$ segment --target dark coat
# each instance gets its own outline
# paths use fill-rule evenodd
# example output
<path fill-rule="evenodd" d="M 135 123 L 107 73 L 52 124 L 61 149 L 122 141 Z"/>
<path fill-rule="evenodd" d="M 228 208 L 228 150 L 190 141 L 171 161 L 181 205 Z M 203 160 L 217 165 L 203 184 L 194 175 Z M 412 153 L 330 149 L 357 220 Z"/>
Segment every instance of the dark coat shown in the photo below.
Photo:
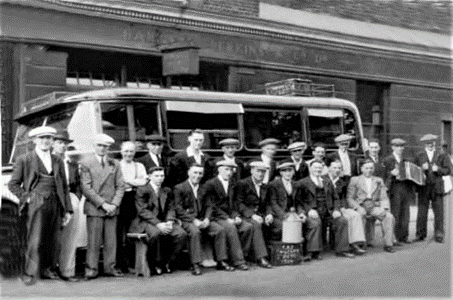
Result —
<path fill-rule="evenodd" d="M 306 177 L 309 176 L 309 168 L 305 160 L 302 160 L 302 162 L 300 164 L 299 170 L 295 170 L 295 174 L 293 179 L 296 181 L 297 181 Z"/>
<path fill-rule="evenodd" d="M 298 211 L 298 213 L 308 213 L 308 211 L 312 209 L 317 210 L 316 186 L 311 177 L 307 177 L 297 182 L 296 202 L 299 207 L 303 207 L 304 211 Z M 323 186 L 326 196 L 326 202 L 327 208 L 330 213 L 335 209 L 338 209 L 340 206 L 340 202 L 338 196 L 332 183 L 330 180 L 323 180 Z"/>
<path fill-rule="evenodd" d="M 432 161 L 430 164 L 428 156 L 425 150 L 423 150 L 416 155 L 416 164 L 422 168 L 423 163 L 428 163 L 429 167 L 427 171 L 426 169 L 424 172 L 426 176 L 426 185 L 434 185 L 434 190 L 435 188 L 436 193 L 441 194 L 444 192 L 444 185 L 443 181 L 442 176 L 450 175 L 451 174 L 449 158 L 446 154 L 439 151 L 440 150 L 435 150 Z M 432 171 L 432 167 L 435 163 L 439 167 L 437 172 Z"/>
<path fill-rule="evenodd" d="M 175 212 L 172 192 L 169 188 L 163 187 L 160 190 L 157 196 L 150 184 L 146 184 L 137 188 L 135 199 L 135 203 L 137 210 L 137 218 L 132 223 L 130 232 L 139 233 L 144 232 L 147 225 L 150 224 L 155 226 L 159 223 L 168 221 L 175 220 Z"/>
<path fill-rule="evenodd" d="M 186 150 L 185 150 L 175 155 L 170 161 L 169 170 L 169 185 L 174 186 L 185 181 L 188 177 L 188 171 L 191 165 L 192 165 L 196 162 L 193 156 L 189 157 Z M 202 165 L 204 166 L 204 175 L 200 183 L 202 184 L 213 177 L 213 162 L 211 158 L 208 154 L 204 153 L 201 158 Z"/>
<path fill-rule="evenodd" d="M 276 171 L 276 166 L 277 164 L 275 160 L 273 159 L 272 159 L 270 164 L 269 175 L 269 183 L 273 180 L 274 180 L 277 175 L 279 175 L 277 169 Z M 250 176 L 251 172 L 250 171 L 250 163 L 254 161 L 262 161 L 262 160 L 261 156 L 259 156 L 254 159 L 249 160 L 247 164 L 247 176 Z"/>
<path fill-rule="evenodd" d="M 193 222 L 195 218 L 202 220 L 206 218 L 210 218 L 212 213 L 212 209 L 210 203 L 202 201 L 203 197 L 203 188 L 200 184 L 197 194 L 198 197 L 195 196 L 188 180 L 187 180 L 179 184 L 174 187 L 174 197 L 176 214 L 177 218 L 184 222 Z"/>
<path fill-rule="evenodd" d="M 240 214 L 244 217 L 249 218 L 255 214 L 266 215 L 272 213 L 272 209 L 270 203 L 270 199 L 269 186 L 263 183 L 260 188 L 260 196 L 257 195 L 256 190 L 251 177 L 247 177 L 247 178 L 239 181 L 236 187 L 236 192 L 235 197 L 237 208 Z"/>
<path fill-rule="evenodd" d="M 76 195 L 79 200 L 82 196 L 82 192 L 81 181 L 79 170 L 79 166 L 77 163 L 73 162 L 68 162 L 69 191 L 70 192 Z"/>
<path fill-rule="evenodd" d="M 215 220 L 218 219 L 223 219 L 223 220 L 236 217 L 238 213 L 233 205 L 234 189 L 234 184 L 231 180 L 228 186 L 228 195 L 226 194 L 223 186 L 219 179 L 216 177 L 209 180 L 205 183 L 203 187 L 204 191 L 203 196 L 203 203 L 210 203 L 212 207 L 212 212 L 211 219 Z"/>
<path fill-rule="evenodd" d="M 338 178 L 338 179 L 334 185 L 328 174 L 324 176 L 323 177 L 325 181 L 329 180 L 332 184 L 334 187 L 339 199 L 339 207 L 346 208 L 349 206 L 347 202 L 347 190 L 348 186 L 345 180 L 341 178 Z"/>
<path fill-rule="evenodd" d="M 292 183 L 292 193 L 289 195 L 286 190 L 280 177 L 278 177 L 272 181 L 269 185 L 270 189 L 270 198 L 273 214 L 273 215 L 282 220 L 284 219 L 285 215 L 289 211 L 291 207 L 295 207 L 296 211 L 300 211 L 304 208 L 301 207 L 297 208 L 295 202 L 296 186 L 294 180 Z"/>
<path fill-rule="evenodd" d="M 235 169 L 234 175 L 232 177 L 232 181 L 236 183 L 237 182 L 242 179 L 244 179 L 247 175 L 246 165 L 244 161 L 240 159 L 235 157 L 234 160 L 237 166 Z M 219 161 L 225 160 L 224 159 L 222 155 L 221 157 L 217 157 L 214 161 L 213 165 L 215 166 L 215 164 Z M 217 174 L 213 174 L 214 176 Z"/>
<path fill-rule="evenodd" d="M 21 156 L 17 159 L 14 165 L 12 175 L 8 185 L 9 188 L 12 193 L 20 199 L 20 208 L 23 208 L 38 182 L 39 174 L 39 158 L 35 150 Z M 63 214 L 67 212 L 73 213 L 73 210 L 69 196 L 69 192 L 64 167 L 64 162 L 58 157 L 52 154 L 51 153 L 52 168 L 55 180 L 56 188 L 56 192 L 61 205 Z"/>
<path fill-rule="evenodd" d="M 353 153 L 348 151 L 350 161 L 351 165 L 351 176 L 356 176 L 360 173 L 359 170 L 358 165 L 358 161 L 357 156 Z M 339 160 L 340 160 L 340 157 L 338 151 L 335 151 L 326 156 L 326 164 L 329 165 L 332 161 Z"/>
<path fill-rule="evenodd" d="M 395 176 L 391 175 L 391 171 L 396 168 L 394 167 L 398 164 L 394 155 L 392 154 L 391 154 L 384 158 L 382 162 L 384 166 L 384 182 L 388 189 L 391 191 L 393 184 L 397 182 L 398 181 Z M 412 158 L 403 155 L 401 163 L 398 166 L 400 174 L 404 173 L 404 162 L 407 161 L 414 162 Z M 411 189 L 413 189 L 413 185 L 411 181 L 409 180 L 404 180 Z"/>
<path fill-rule="evenodd" d="M 148 153 L 137 159 L 135 160 L 143 164 L 145 168 L 147 173 L 148 173 L 150 168 L 152 167 L 156 167 L 157 166 L 153 160 L 152 159 L 149 153 Z M 168 163 L 167 158 L 163 155 L 161 155 L 161 167 L 162 167 L 166 170 L 165 175 L 167 175 L 168 167 Z"/>

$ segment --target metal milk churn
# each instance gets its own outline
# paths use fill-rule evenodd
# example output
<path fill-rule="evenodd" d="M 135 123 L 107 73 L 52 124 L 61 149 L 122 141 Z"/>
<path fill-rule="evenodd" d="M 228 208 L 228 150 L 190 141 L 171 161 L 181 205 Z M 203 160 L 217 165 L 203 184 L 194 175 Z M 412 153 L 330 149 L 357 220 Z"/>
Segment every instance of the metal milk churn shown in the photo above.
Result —
<path fill-rule="evenodd" d="M 301 219 L 294 210 L 295 209 L 291 209 L 291 211 L 286 218 L 282 223 L 282 242 L 285 243 L 300 243 L 303 241 L 302 232 L 302 221 Z"/>

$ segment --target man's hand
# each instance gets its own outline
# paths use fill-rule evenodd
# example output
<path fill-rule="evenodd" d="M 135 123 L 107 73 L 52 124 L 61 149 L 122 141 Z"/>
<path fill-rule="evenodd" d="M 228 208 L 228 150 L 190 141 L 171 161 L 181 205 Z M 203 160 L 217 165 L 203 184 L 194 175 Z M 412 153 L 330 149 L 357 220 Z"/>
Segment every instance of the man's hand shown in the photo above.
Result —
<path fill-rule="evenodd" d="M 170 220 L 171 221 L 167 221 L 166 224 L 170 231 L 174 229 L 173 228 L 174 221 Z"/>
<path fill-rule="evenodd" d="M 201 222 L 201 226 L 200 228 L 204 229 L 208 227 L 210 223 L 209 219 L 207 218 L 206 218 Z"/>
<path fill-rule="evenodd" d="M 260 224 L 264 223 L 263 222 L 263 218 L 260 216 L 256 214 L 254 214 L 253 216 L 252 214 L 252 219 L 259 223 Z"/>
<path fill-rule="evenodd" d="M 234 225 L 235 224 L 235 220 L 231 218 L 228 218 L 227 220 L 229 223 Z"/>
<path fill-rule="evenodd" d="M 300 220 L 301 218 L 302 223 L 305 223 L 307 218 L 305 214 L 304 213 L 300 213 L 302 214 L 299 214 Z"/>
<path fill-rule="evenodd" d="M 399 171 L 398 168 L 396 168 L 392 170 L 391 173 L 392 175 L 397 177 L 399 175 Z"/>
<path fill-rule="evenodd" d="M 62 225 L 63 227 L 67 225 L 70 221 L 72 218 L 72 214 L 68 212 L 66 213 L 65 214 L 62 221 Z"/>
<path fill-rule="evenodd" d="M 238 216 L 236 217 L 235 217 L 234 221 L 236 225 L 238 225 L 242 223 L 242 219 Z"/>
<path fill-rule="evenodd" d="M 166 235 L 167 234 L 170 232 L 169 228 L 167 224 L 163 222 L 159 223 L 155 226 L 160 230 L 160 232 Z"/>
<path fill-rule="evenodd" d="M 332 217 L 333 219 L 337 219 L 337 218 L 341 217 L 341 213 L 337 210 L 334 210 L 332 213 Z"/>
<path fill-rule="evenodd" d="M 116 210 L 116 206 L 108 203 L 104 202 L 101 207 L 106 211 L 107 215 L 111 216 L 114 212 Z"/>
<path fill-rule="evenodd" d="M 316 210 L 312 209 L 308 212 L 308 217 L 313 218 L 318 218 L 319 216 Z"/>
<path fill-rule="evenodd" d="M 264 222 L 268 227 L 273 221 L 273 215 L 271 214 L 269 214 L 265 216 Z"/>
<path fill-rule="evenodd" d="M 200 228 L 202 224 L 202 223 L 203 222 L 198 219 L 194 219 L 193 221 L 194 225 L 198 228 Z"/>
<path fill-rule="evenodd" d="M 429 169 L 429 165 L 426 161 L 422 166 L 423 170 L 428 170 Z"/>
<path fill-rule="evenodd" d="M 433 172 L 438 172 L 439 168 L 436 164 L 433 164 L 432 168 Z"/>

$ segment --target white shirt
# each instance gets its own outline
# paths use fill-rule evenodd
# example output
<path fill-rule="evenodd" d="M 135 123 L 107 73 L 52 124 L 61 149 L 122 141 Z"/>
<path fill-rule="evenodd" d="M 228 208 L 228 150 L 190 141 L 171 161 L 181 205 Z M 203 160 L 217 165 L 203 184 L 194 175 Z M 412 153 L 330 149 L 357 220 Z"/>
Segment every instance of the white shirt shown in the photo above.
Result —
<path fill-rule="evenodd" d="M 235 157 L 231 158 L 225 155 L 223 155 L 223 159 L 226 161 L 235 163 Z"/>
<path fill-rule="evenodd" d="M 144 165 L 140 163 L 132 161 L 127 163 L 124 159 L 120 161 L 120 165 L 122 173 L 124 180 L 128 185 L 128 187 L 126 187 L 125 191 L 131 191 L 133 187 L 129 186 L 130 185 L 137 186 L 145 184 L 144 180 L 146 176 L 146 171 Z M 136 180 L 138 179 L 143 179 L 141 180 Z"/>
<path fill-rule="evenodd" d="M 397 162 L 400 163 L 401 161 L 401 157 L 394 152 L 393 153 L 393 154 Z"/>
<path fill-rule="evenodd" d="M 149 183 L 149 184 L 154 191 L 157 196 L 159 195 L 160 188 L 155 185 L 151 180 Z"/>
<path fill-rule="evenodd" d="M 217 177 L 221 183 L 224 189 L 226 195 L 228 195 L 228 187 L 229 183 L 228 180 L 224 180 L 219 174 Z"/>
<path fill-rule="evenodd" d="M 329 172 L 329 177 L 331 180 L 335 188 L 336 184 L 336 183 L 339 179 L 339 177 L 336 177 L 335 180 Z"/>
<path fill-rule="evenodd" d="M 62 161 L 64 162 L 64 166 L 66 178 L 67 183 L 69 186 L 69 167 L 68 162 L 69 164 L 69 160 L 67 157 Z"/>
<path fill-rule="evenodd" d="M 256 183 L 252 178 L 252 183 L 254 184 L 258 197 L 260 197 L 260 188 L 262 184 L 262 182 L 260 183 Z"/>
<path fill-rule="evenodd" d="M 287 179 L 282 178 L 282 182 L 285 189 L 289 195 L 292 194 L 292 190 L 293 192 L 291 181 L 285 180 Z"/>
<path fill-rule="evenodd" d="M 432 162 L 434 154 L 434 150 L 431 150 L 425 149 L 430 163 Z"/>
<path fill-rule="evenodd" d="M 191 187 L 196 198 L 198 198 L 198 194 L 199 184 L 195 185 L 197 186 L 191 185 L 193 184 L 189 181 L 188 181 Z"/>
<path fill-rule="evenodd" d="M 189 158 L 190 157 L 194 157 L 195 161 L 199 164 L 202 164 L 201 157 L 205 154 L 200 150 L 197 155 L 192 148 L 188 147 L 186 148 L 186 152 Z"/>
<path fill-rule="evenodd" d="M 339 150 L 338 153 L 342 164 L 343 170 L 343 174 L 349 176 L 351 175 L 351 163 L 350 161 L 348 152 L 346 151 Z"/>
<path fill-rule="evenodd" d="M 365 180 L 367 191 L 367 197 L 370 198 L 371 198 L 372 194 L 372 189 L 371 191 L 372 185 L 372 178 L 370 177 L 368 178 L 366 177 L 364 178 Z"/>
<path fill-rule="evenodd" d="M 266 156 L 262 154 L 261 157 L 262 161 L 269 167 L 266 171 L 263 181 L 263 183 L 268 183 L 270 178 L 270 170 L 272 158 Z"/>
<path fill-rule="evenodd" d="M 52 163 L 51 158 L 50 151 L 43 151 L 37 148 L 35 148 L 36 153 L 43 163 L 48 173 L 52 172 Z"/>
<path fill-rule="evenodd" d="M 310 176 L 312 180 L 315 184 L 315 185 L 319 187 L 323 187 L 323 181 L 321 177 L 318 177 L 311 175 Z"/>
<path fill-rule="evenodd" d="M 294 157 L 291 157 L 292 160 L 295 164 L 295 170 L 298 171 L 299 171 L 300 167 L 301 164 L 303 160 L 302 159 L 298 161 L 296 161 Z"/>
<path fill-rule="evenodd" d="M 151 158 L 155 164 L 156 166 L 161 167 L 162 167 L 159 162 L 160 160 L 160 156 L 157 155 L 151 152 L 149 152 Z"/>

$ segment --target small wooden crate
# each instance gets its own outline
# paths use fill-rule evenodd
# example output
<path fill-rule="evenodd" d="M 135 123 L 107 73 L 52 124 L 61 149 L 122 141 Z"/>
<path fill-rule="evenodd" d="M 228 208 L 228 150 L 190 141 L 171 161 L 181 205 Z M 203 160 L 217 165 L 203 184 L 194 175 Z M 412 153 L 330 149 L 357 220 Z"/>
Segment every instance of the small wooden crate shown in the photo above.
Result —
<path fill-rule="evenodd" d="M 295 265 L 299 264 L 302 260 L 302 243 L 293 243 L 273 242 L 269 243 L 270 256 L 270 260 L 271 264 L 275 266 L 290 265 Z"/>

